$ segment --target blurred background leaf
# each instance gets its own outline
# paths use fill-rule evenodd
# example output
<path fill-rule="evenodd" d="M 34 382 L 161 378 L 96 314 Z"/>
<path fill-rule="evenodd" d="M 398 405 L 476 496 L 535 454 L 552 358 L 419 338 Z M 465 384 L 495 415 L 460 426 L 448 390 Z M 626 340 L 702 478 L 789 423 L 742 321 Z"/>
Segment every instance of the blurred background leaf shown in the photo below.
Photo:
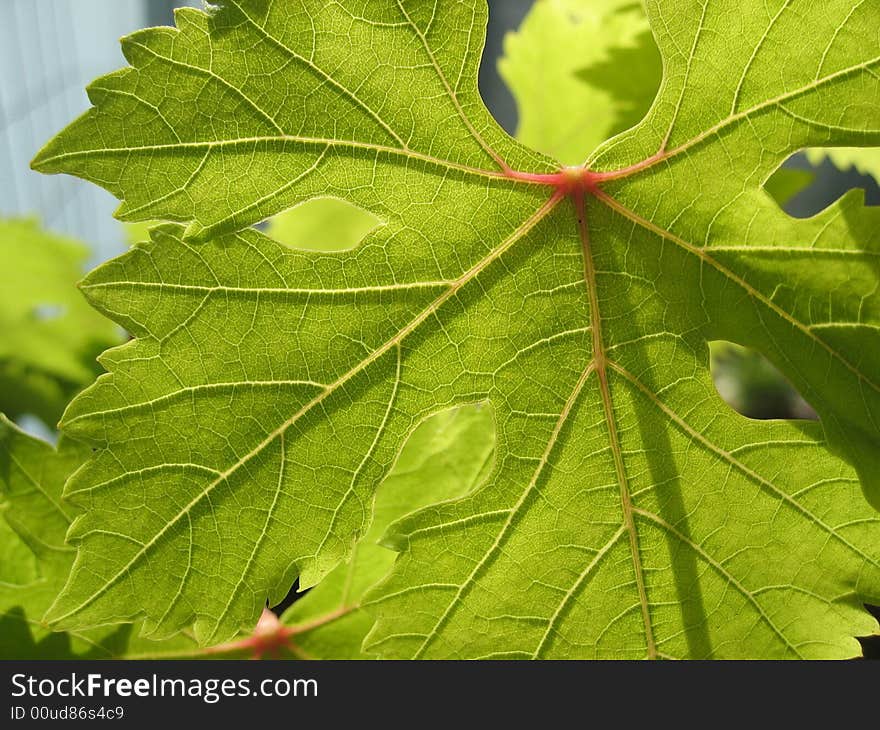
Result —
<path fill-rule="evenodd" d="M 121 341 L 121 334 L 115 326 L 89 306 L 75 285 L 84 273 L 83 266 L 89 255 L 88 248 L 76 242 L 42 230 L 35 220 L 0 220 L 0 328 L 0 411 L 15 419 L 27 413 L 35 415 L 53 427 L 70 398 L 94 379 L 100 369 L 95 359 L 102 351 Z"/>
<path fill-rule="evenodd" d="M 517 30 L 509 32 L 504 41 L 504 54 L 498 62 L 500 75 L 509 87 L 517 104 L 519 118 L 515 128 L 517 139 L 567 165 L 581 164 L 597 145 L 640 120 L 652 102 L 660 82 L 660 57 L 649 31 L 646 17 L 639 3 L 632 0 L 538 0 Z M 625 59 L 636 64 L 623 75 L 616 64 Z"/>

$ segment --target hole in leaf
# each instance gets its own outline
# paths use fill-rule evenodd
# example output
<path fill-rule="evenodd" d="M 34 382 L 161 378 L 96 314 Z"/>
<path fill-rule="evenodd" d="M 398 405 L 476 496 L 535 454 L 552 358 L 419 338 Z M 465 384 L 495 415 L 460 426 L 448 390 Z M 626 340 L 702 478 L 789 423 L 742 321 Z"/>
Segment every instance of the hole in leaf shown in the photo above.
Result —
<path fill-rule="evenodd" d="M 817 419 L 816 413 L 786 378 L 760 353 L 730 342 L 715 341 L 710 343 L 710 356 L 711 370 L 715 386 L 722 399 L 738 412 L 746 417 L 756 419 Z"/>
<path fill-rule="evenodd" d="M 359 244 L 363 238 L 382 223 L 380 219 L 368 211 L 344 200 L 330 197 L 323 197 L 308 200 L 269 219 L 260 227 L 266 234 L 284 245 L 294 248 L 318 251 L 336 252 L 351 249 Z"/>
<path fill-rule="evenodd" d="M 292 585 L 290 589 L 283 599 L 274 607 L 267 604 L 266 608 L 272 610 L 276 615 L 280 616 L 295 603 L 305 597 L 313 589 L 307 589 L 301 592 L 298 578 Z"/>
<path fill-rule="evenodd" d="M 880 205 L 880 148 L 813 148 L 793 155 L 765 182 L 765 189 L 787 213 L 797 218 L 809 218 L 823 211 L 852 189 L 861 189 L 865 191 L 865 205 Z"/>
<path fill-rule="evenodd" d="M 794 166 L 797 157 L 789 159 L 782 167 L 777 169 L 765 183 L 765 189 L 783 209 L 787 209 L 790 202 L 799 194 L 815 182 L 816 175 L 813 169 L 802 169 Z"/>

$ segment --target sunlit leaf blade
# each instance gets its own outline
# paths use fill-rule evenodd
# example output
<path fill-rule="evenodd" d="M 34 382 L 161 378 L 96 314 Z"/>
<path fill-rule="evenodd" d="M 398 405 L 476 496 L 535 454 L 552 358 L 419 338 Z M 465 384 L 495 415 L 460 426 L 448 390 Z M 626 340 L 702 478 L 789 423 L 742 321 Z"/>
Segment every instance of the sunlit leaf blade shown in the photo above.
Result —
<path fill-rule="evenodd" d="M 115 327 L 89 307 L 75 287 L 82 274 L 88 251 L 83 245 L 44 231 L 34 220 L 0 220 L 0 313 L 0 411 L 13 418 L 25 413 L 37 415 L 53 427 L 70 397 L 96 377 L 96 355 L 120 339 Z"/>
<path fill-rule="evenodd" d="M 481 404 L 439 413 L 420 425 L 408 439 L 393 468 L 378 490 L 371 527 L 355 548 L 349 562 L 338 567 L 307 595 L 296 602 L 282 617 L 283 622 L 300 629 L 294 638 L 295 646 L 306 656 L 312 658 L 343 659 L 366 658 L 360 647 L 373 623 L 373 617 L 360 606 L 366 592 L 389 572 L 397 554 L 378 543 L 392 522 L 421 507 L 462 496 L 475 487 L 491 467 L 494 443 L 492 412 Z"/>
<path fill-rule="evenodd" d="M 140 337 L 133 343 L 104 355 L 101 361 L 112 371 L 70 406 L 64 420 L 66 431 L 99 443 L 131 427 L 121 449 L 104 450 L 68 483 L 67 494 L 86 510 L 69 535 L 74 541 L 85 537 L 81 559 L 97 562 L 61 600 L 79 601 L 73 612 L 108 620 L 120 598 L 135 611 L 179 590 L 216 599 L 197 603 L 200 611 L 217 612 L 207 631 L 254 620 L 268 591 L 274 604 L 286 593 L 297 566 L 304 571 L 300 583 L 308 587 L 350 551 L 352 536 L 368 522 L 373 490 L 412 424 L 437 407 L 437 374 L 466 352 L 450 347 L 451 330 L 422 327 L 441 309 L 464 311 L 471 299 L 458 299 L 457 266 L 467 265 L 466 279 L 494 265 L 495 257 L 485 242 L 497 239 L 497 219 L 476 220 L 462 232 L 482 229 L 485 236 L 448 252 L 440 279 L 376 282 L 375 272 L 390 263 L 413 270 L 444 264 L 443 259 L 425 263 L 416 247 L 399 238 L 396 246 L 365 245 L 357 250 L 358 266 L 349 269 L 342 258 L 287 249 L 252 230 L 195 248 L 181 240 L 173 226 L 154 230 L 154 241 L 95 271 L 82 289 L 100 307 L 122 316 L 122 300 L 128 328 Z M 521 362 L 554 356 L 553 342 L 546 352 L 522 353 L 535 333 L 528 321 L 516 341 L 502 343 L 511 375 L 477 371 L 444 385 L 450 403 L 502 379 L 519 391 Z M 489 303 L 485 319 L 472 329 L 470 336 L 490 341 L 522 307 L 521 296 L 514 292 Z M 558 278 L 574 309 L 582 295 L 568 283 L 578 271 L 560 265 L 553 253 L 532 248 L 547 275 Z M 191 604 L 164 603 L 157 616 L 175 627 L 190 619 Z M 410 334 L 430 338 L 403 378 L 404 342 Z M 461 205 L 463 191 L 454 187 L 447 202 L 435 194 L 432 210 Z M 235 328 L 233 303 L 252 307 L 252 319 Z M 147 581 L 122 581 L 121 567 L 129 562 Z M 182 326 L 177 319 L 194 294 L 202 301 Z M 509 248 L 530 227 L 504 232 Z M 222 331 L 224 335 L 204 351 L 198 341 Z M 240 544 L 252 540 L 244 551 L 221 551 L 220 544 Z M 228 364 L 243 355 L 246 359 L 238 373 L 229 373 Z M 285 336 L 266 339 L 259 333 L 264 326 Z M 279 278 L 267 288 L 264 276 L 268 270 Z M 524 203 L 509 193 L 508 208 Z M 112 532 L 102 529 L 107 520 L 119 523 Z M 571 336 L 584 336 L 582 324 Z M 538 285 L 529 277 L 522 286 Z M 455 230 L 451 215 L 446 230 Z"/>
<path fill-rule="evenodd" d="M 643 125 L 606 145 L 591 162 L 596 169 L 623 169 L 635 164 L 635 173 L 607 183 L 598 197 L 593 226 L 613 228 L 609 236 L 626 242 L 641 228 L 640 241 L 661 241 L 700 266 L 701 299 L 685 316 L 718 336 L 758 350 L 780 368 L 819 413 L 832 446 L 856 465 L 869 498 L 880 505 L 880 459 L 878 419 L 880 408 L 880 328 L 876 259 L 880 252 L 880 210 L 863 208 L 863 194 L 856 190 L 815 218 L 797 221 L 784 214 L 759 185 L 792 153 L 801 148 L 880 142 L 880 37 L 876 9 L 842 0 L 819 13 L 809 31 L 810 42 L 799 44 L 799 64 L 786 63 L 785 39 L 797 37 L 803 16 L 785 4 L 772 14 L 766 7 L 753 15 L 766 21 L 734 33 L 720 8 L 691 8 L 700 22 L 685 20 L 687 3 L 676 3 L 679 26 L 671 26 L 662 2 L 648 4 L 654 27 L 680 27 L 680 38 L 657 34 L 666 65 L 666 81 L 661 96 Z M 713 60 L 723 53 L 744 59 L 719 70 Z M 724 159 L 725 173 L 718 175 L 718 159 Z M 693 51 L 682 45 L 681 37 L 689 37 Z M 685 196 L 694 186 L 701 194 Z"/>
<path fill-rule="evenodd" d="M 494 442 L 492 412 L 481 403 L 438 413 L 419 425 L 409 438 L 377 493 L 374 519 L 369 530 L 355 547 L 350 561 L 337 567 L 321 583 L 295 602 L 279 619 L 266 610 L 256 629 L 223 645 L 201 648 L 189 636 L 182 634 L 160 643 L 132 635 L 125 649 L 125 658 L 225 658 L 360 659 L 368 657 L 362 653 L 361 645 L 373 622 L 371 615 L 362 609 L 360 604 L 366 592 L 388 573 L 397 554 L 379 544 L 379 540 L 392 521 L 422 506 L 458 497 L 474 488 L 486 475 L 492 460 Z"/>
<path fill-rule="evenodd" d="M 332 572 L 323 582 L 283 615 L 284 626 L 268 618 L 258 629 L 223 645 L 202 648 L 186 633 L 160 642 L 138 636 L 139 626 L 123 626 L 83 635 L 47 632 L 38 621 L 65 579 L 73 560 L 73 551 L 62 544 L 71 513 L 61 499 L 60 486 L 80 465 L 89 450 L 64 442 L 60 452 L 4 422 L 0 444 L 5 521 L 0 521 L 0 549 L 3 559 L 0 576 L 0 627 L 4 638 L 2 656 L 9 658 L 155 658 L 308 658 L 362 658 L 361 645 L 372 624 L 372 617 L 359 608 L 363 595 L 389 571 L 396 553 L 377 544 L 389 523 L 423 505 L 457 497 L 473 488 L 490 467 L 494 444 L 491 412 L 485 406 L 475 405 L 437 414 L 418 427 L 409 439 L 378 494 L 374 522 L 349 561 Z"/>
<path fill-rule="evenodd" d="M 82 288 L 94 305 L 138 336 L 101 359 L 109 372 L 69 407 L 64 428 L 100 449 L 65 490 L 85 511 L 68 536 L 79 547 L 73 574 L 48 616 L 58 627 L 100 624 L 144 613 L 147 630 L 160 637 L 192 624 L 198 642 L 218 642 L 254 624 L 266 600 L 279 601 L 296 577 L 308 588 L 345 559 L 370 522 L 374 490 L 416 423 L 450 405 L 488 401 L 495 416 L 497 443 L 494 472 L 477 492 L 400 520 L 387 537 L 403 554 L 372 602 L 378 620 L 366 648 L 394 657 L 734 657 L 837 657 L 857 654 L 856 636 L 877 629 L 861 602 L 880 600 L 877 519 L 858 489 L 880 504 L 880 302 L 877 283 L 880 215 L 852 193 L 815 218 L 794 221 L 769 196 L 762 184 L 791 154 L 806 147 L 880 144 L 880 40 L 876 6 L 851 0 L 766 2 L 667 0 L 648 2 L 648 17 L 664 61 L 664 84 L 646 120 L 595 152 L 588 171 L 562 171 L 504 137 L 478 101 L 475 79 L 486 13 L 484 2 L 307 2 L 294 14 L 287 3 L 228 1 L 207 15 L 180 13 L 180 30 L 148 30 L 125 42 L 135 66 L 91 87 L 97 107 L 48 145 L 35 164 L 100 181 L 125 199 L 124 215 L 185 220 L 154 230 L 152 240 L 92 273 Z M 708 340 L 732 341 L 764 353 L 819 412 L 823 425 L 747 422 L 722 403 L 708 376 Z M 332 254 L 292 249 L 244 227 L 310 196 L 346 198 L 386 222 L 353 251 Z"/>
<path fill-rule="evenodd" d="M 395 181 L 397 202 L 385 201 L 397 217 L 409 187 L 419 187 L 418 177 L 463 179 L 474 188 L 486 180 L 473 170 L 492 168 L 500 155 L 516 168 L 552 167 L 548 161 L 508 142 L 483 105 L 475 85 L 486 13 L 485 3 L 450 3 L 437 12 L 427 3 L 370 2 L 363 6 L 308 0 L 293 6 L 278 2 L 230 0 L 209 14 L 187 8 L 175 11 L 177 28 L 146 29 L 124 38 L 121 47 L 132 67 L 95 80 L 87 90 L 94 107 L 44 148 L 32 164 L 43 172 L 73 172 L 106 188 L 125 201 L 118 213 L 123 220 L 167 219 L 191 222 L 186 235 L 200 239 L 240 228 L 288 208 L 308 196 L 335 194 L 350 199 L 353 190 Z M 241 52 L 246 47 L 248 57 L 259 58 L 260 70 L 250 69 Z M 399 177 L 400 169 L 409 170 L 416 178 Z M 372 211 L 384 219 L 384 207 Z"/>
<path fill-rule="evenodd" d="M 70 632 L 50 632 L 41 618 L 66 580 L 74 560 L 74 551 L 63 540 L 76 511 L 61 498 L 62 484 L 87 458 L 91 449 L 63 439 L 56 452 L 52 446 L 22 431 L 0 413 L 0 592 L 0 659 L 210 658 L 216 656 L 226 658 L 253 656 L 251 637 L 245 636 L 228 646 L 203 649 L 186 632 L 160 642 L 139 636 L 140 626 L 122 625 Z"/>

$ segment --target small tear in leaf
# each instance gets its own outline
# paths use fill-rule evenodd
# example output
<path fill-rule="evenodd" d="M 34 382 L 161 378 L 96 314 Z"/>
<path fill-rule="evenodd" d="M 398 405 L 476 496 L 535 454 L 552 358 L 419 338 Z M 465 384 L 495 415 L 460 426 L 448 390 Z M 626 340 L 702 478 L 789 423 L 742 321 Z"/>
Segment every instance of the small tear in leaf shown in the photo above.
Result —
<path fill-rule="evenodd" d="M 406 440 L 387 476 L 378 489 L 374 509 L 374 541 L 392 550 L 399 551 L 401 546 L 396 542 L 394 523 L 426 506 L 462 497 L 473 492 L 483 485 L 494 468 L 494 454 L 497 437 L 493 407 L 487 401 L 450 408 L 433 414 L 418 424 Z"/>
<path fill-rule="evenodd" d="M 818 420 L 816 413 L 789 381 L 760 353 L 733 343 L 724 341 L 710 342 L 710 365 L 714 384 L 721 398 L 743 416 L 754 419 L 803 419 Z"/>
<path fill-rule="evenodd" d="M 337 198 L 323 197 L 309 200 L 268 219 L 262 227 L 267 235 L 286 246 L 293 248 L 320 251 L 335 252 L 353 249 L 373 230 L 382 224 L 381 220 L 370 212 L 351 203 Z"/>

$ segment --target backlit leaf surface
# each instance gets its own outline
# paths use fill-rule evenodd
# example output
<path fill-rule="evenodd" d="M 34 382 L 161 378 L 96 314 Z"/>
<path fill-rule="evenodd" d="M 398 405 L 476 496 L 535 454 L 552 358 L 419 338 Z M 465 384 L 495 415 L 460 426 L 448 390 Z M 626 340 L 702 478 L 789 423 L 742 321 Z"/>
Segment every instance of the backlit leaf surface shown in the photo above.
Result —
<path fill-rule="evenodd" d="M 94 180 L 122 198 L 121 217 L 180 221 L 154 230 L 151 241 L 93 272 L 83 287 L 92 303 L 138 337 L 101 358 L 109 373 L 68 408 L 64 428 L 100 451 L 67 485 L 67 494 L 86 510 L 69 533 L 79 550 L 72 576 L 48 617 L 63 628 L 145 615 L 146 629 L 159 637 L 193 623 L 199 642 L 222 641 L 255 621 L 267 599 L 280 600 L 296 576 L 308 588 L 344 560 L 370 521 L 375 488 L 416 423 L 448 406 L 487 400 L 494 412 L 497 443 L 493 472 L 480 490 L 397 521 L 386 539 L 403 553 L 388 580 L 370 598 L 377 620 L 366 649 L 395 657 L 838 657 L 858 653 L 854 637 L 877 629 L 861 602 L 880 599 L 877 519 L 861 494 L 880 505 L 880 299 L 877 292 L 880 215 L 853 192 L 815 218 L 797 221 L 783 213 L 762 184 L 790 154 L 805 147 L 880 145 L 880 27 L 877 4 L 845 0 L 651 0 L 646 10 L 665 68 L 660 92 L 643 122 L 594 151 L 585 169 L 569 170 L 507 138 L 481 104 L 475 82 L 486 19 L 485 2 L 286 2 L 227 0 L 209 12 L 179 11 L 176 29 L 148 29 L 123 40 L 130 67 L 89 87 L 95 108 L 48 144 L 33 164 Z M 721 339 L 759 350 L 787 376 L 822 417 L 822 424 L 747 421 L 722 404 L 709 377 L 707 341 Z M 384 221 L 356 249 L 334 254 L 290 249 L 246 227 L 310 197 L 342 197 Z"/>

